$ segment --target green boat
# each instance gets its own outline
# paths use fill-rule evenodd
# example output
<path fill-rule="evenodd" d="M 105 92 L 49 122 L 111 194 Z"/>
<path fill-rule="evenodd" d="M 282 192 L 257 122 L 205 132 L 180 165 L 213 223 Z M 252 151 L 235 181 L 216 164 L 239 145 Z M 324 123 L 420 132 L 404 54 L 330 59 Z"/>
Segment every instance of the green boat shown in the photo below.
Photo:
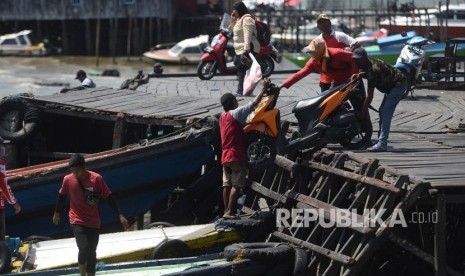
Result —
<path fill-rule="evenodd" d="M 376 45 L 366 46 L 365 49 L 369 57 L 379 59 L 389 64 L 394 65 L 402 49 L 407 41 L 408 40 L 416 36 L 416 32 L 408 32 L 403 36 L 400 34 L 393 35 L 383 38 L 378 39 Z M 296 53 L 288 53 L 283 56 L 301 68 L 302 68 L 310 58 L 312 54 Z M 440 54 L 444 55 L 445 50 L 447 46 L 445 42 L 439 42 L 423 48 L 426 52 L 426 60 L 431 56 Z M 465 44 L 458 44 L 456 55 L 459 56 L 465 56 Z"/>

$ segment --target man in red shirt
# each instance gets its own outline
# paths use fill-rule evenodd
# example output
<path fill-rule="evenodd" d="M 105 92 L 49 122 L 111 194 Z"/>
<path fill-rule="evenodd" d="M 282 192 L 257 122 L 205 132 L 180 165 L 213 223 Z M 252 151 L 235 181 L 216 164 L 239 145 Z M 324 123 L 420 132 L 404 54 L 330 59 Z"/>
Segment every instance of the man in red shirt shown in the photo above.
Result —
<path fill-rule="evenodd" d="M 74 154 L 70 157 L 69 164 L 71 173 L 65 176 L 63 180 L 53 218 L 53 223 L 57 226 L 60 222 L 60 213 L 63 209 L 67 194 L 70 198 L 70 203 L 69 218 L 79 251 L 78 256 L 78 263 L 81 276 L 95 275 L 96 255 L 96 250 L 99 239 L 100 221 L 98 200 L 93 202 L 86 195 L 89 191 L 94 193 L 106 200 L 117 215 L 125 230 L 128 228 L 128 221 L 120 212 L 113 197 L 111 192 L 100 174 L 95 172 L 86 170 L 84 157 L 79 154 Z"/>
<path fill-rule="evenodd" d="M 2 159 L 5 154 L 5 149 L 3 144 L 4 140 L 1 136 L 0 139 L 0 240 L 4 240 L 6 235 L 5 216 L 5 198 L 9 204 L 13 205 L 16 214 L 22 210 L 20 205 L 14 196 L 9 185 L 8 186 L 6 175 L 6 165 L 3 159 Z"/>
<path fill-rule="evenodd" d="M 243 129 L 246 123 L 247 116 L 251 113 L 261 100 L 265 90 L 263 88 L 253 101 L 243 106 L 239 107 L 236 97 L 231 93 L 224 94 L 221 98 L 221 103 L 225 112 L 221 114 L 219 122 L 222 146 L 223 182 L 223 198 L 225 210 L 222 218 L 230 219 L 235 217 L 236 204 L 240 189 L 244 187 L 245 183 L 245 179 L 247 172 L 247 157 L 245 135 Z"/>
<path fill-rule="evenodd" d="M 320 14 L 316 20 L 318 29 L 322 32 L 318 37 L 323 38 L 328 48 L 348 49 L 348 51 L 352 51 L 357 48 L 360 47 L 360 43 L 350 36 L 343 32 L 337 31 L 332 30 L 332 25 L 329 17 L 325 14 Z M 331 84 L 334 80 L 332 77 L 324 72 L 320 72 L 320 86 L 322 92 L 330 88 Z"/>

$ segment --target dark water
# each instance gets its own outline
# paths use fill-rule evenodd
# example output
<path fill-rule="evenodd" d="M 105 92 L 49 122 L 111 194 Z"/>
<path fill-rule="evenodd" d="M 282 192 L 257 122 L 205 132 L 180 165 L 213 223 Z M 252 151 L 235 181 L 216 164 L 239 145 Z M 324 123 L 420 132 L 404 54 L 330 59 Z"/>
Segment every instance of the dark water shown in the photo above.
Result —
<path fill-rule="evenodd" d="M 80 69 L 85 70 L 90 78 L 95 82 L 97 86 L 103 87 L 118 88 L 124 80 L 135 77 L 140 69 L 145 75 L 153 70 L 154 61 L 146 58 L 132 57 L 119 57 L 115 59 L 106 57 L 98 59 L 98 66 L 96 57 L 78 56 L 51 56 L 49 57 L 0 57 L 0 97 L 22 93 L 31 93 L 37 95 L 45 95 L 59 92 L 63 87 L 68 86 L 74 87 L 80 85 L 79 81 L 74 79 L 76 72 Z M 164 73 L 192 73 L 196 71 L 196 65 L 163 65 Z M 114 68 L 120 72 L 120 77 L 99 76 L 105 70 L 113 70 Z"/>

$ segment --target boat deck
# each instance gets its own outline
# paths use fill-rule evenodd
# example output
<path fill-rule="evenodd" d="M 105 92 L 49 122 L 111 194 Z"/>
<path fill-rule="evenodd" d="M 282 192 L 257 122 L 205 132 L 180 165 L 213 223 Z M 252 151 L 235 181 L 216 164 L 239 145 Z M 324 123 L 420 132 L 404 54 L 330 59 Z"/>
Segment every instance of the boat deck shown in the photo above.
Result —
<path fill-rule="evenodd" d="M 392 123 L 389 145 L 389 152 L 379 153 L 370 153 L 360 150 L 355 152 L 369 158 L 377 158 L 384 164 L 422 178 L 434 185 L 465 185 L 465 141 L 463 131 L 465 127 L 465 94 L 461 91 L 454 91 L 422 89 L 415 92 L 415 100 L 410 97 L 401 101 L 396 110 Z M 117 113 L 124 111 L 126 120 L 151 123 L 171 124 L 181 126 L 185 125 L 188 119 L 199 118 L 221 113 L 222 108 L 218 100 L 223 93 L 235 91 L 237 84 L 236 76 L 215 76 L 211 81 L 201 81 L 195 76 L 180 77 L 175 75 L 156 78 L 151 78 L 148 83 L 140 86 L 135 90 L 120 90 L 105 88 L 36 97 L 33 101 L 44 104 L 49 112 L 59 112 L 88 111 L 89 116 L 95 116 L 101 119 L 107 116 L 108 120 L 115 120 Z M 296 101 L 315 96 L 319 92 L 318 75 L 312 74 L 289 89 L 282 89 L 278 106 L 281 110 L 282 120 L 295 121 L 292 113 L 292 109 Z M 274 74 L 271 78 L 274 83 L 281 83 L 291 74 L 289 71 L 283 74 Z M 378 108 L 382 100 L 382 94 L 376 91 L 372 106 Z M 378 114 L 370 110 L 375 132 L 378 128 Z M 298 69 L 287 62 L 286 69 L 293 70 Z M 253 98 L 245 97 L 238 100 L 243 103 Z M 334 145 L 330 145 L 331 150 L 344 150 Z"/>

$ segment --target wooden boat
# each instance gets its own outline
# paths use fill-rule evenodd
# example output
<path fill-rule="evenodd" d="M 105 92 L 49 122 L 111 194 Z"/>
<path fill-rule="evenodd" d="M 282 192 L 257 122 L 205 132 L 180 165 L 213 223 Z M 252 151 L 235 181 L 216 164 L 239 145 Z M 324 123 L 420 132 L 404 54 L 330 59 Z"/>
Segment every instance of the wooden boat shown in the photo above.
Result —
<path fill-rule="evenodd" d="M 31 30 L 24 30 L 16 33 L 6 34 L 0 36 L 0 55 L 27 55 L 31 56 L 32 55 L 39 56 L 47 54 L 47 50 L 43 42 L 36 44 L 34 44 L 30 36 Z"/>
<path fill-rule="evenodd" d="M 12 208 L 7 208 L 7 233 L 11 236 L 25 238 L 30 235 L 62 236 L 70 233 L 66 223 L 56 228 L 50 220 L 63 177 L 68 172 L 67 161 L 71 153 L 77 152 L 86 155 L 89 169 L 101 173 L 116 197 L 122 211 L 128 218 L 133 219 L 160 204 L 155 210 L 163 210 L 168 207 L 168 197 L 175 188 L 179 191 L 196 182 L 195 190 L 187 196 L 203 206 L 214 206 L 221 196 L 216 197 L 216 189 L 206 187 L 216 187 L 221 190 L 221 175 L 207 182 L 195 181 L 209 173 L 215 160 L 211 142 L 211 129 L 203 123 L 207 121 L 192 117 L 200 113 L 205 120 L 218 113 L 221 106 L 216 99 L 197 99 L 205 105 L 189 107 L 193 100 L 185 97 L 167 98 L 144 92 L 97 87 L 97 88 L 43 96 L 22 95 L 0 99 L 0 136 L 10 141 L 5 146 L 7 154 L 8 181 L 23 208 L 19 214 L 14 215 Z M 119 226 L 117 219 L 110 209 L 103 203 L 102 220 L 105 231 L 113 231 L 112 226 Z M 198 223 L 208 223 L 214 216 L 213 207 L 196 212 L 196 208 L 190 206 L 188 214 L 203 217 Z M 211 197 L 208 204 L 202 202 L 207 196 Z M 179 110 L 170 115 L 165 110 Z M 211 113 L 204 115 L 204 111 L 210 109 Z M 171 200 L 176 201 L 178 196 L 172 196 Z M 189 118 L 191 123 L 185 123 Z M 197 122 L 193 127 L 191 122 Z"/>
<path fill-rule="evenodd" d="M 241 259 L 229 261 L 224 258 L 217 252 L 212 254 L 202 255 L 191 257 L 156 260 L 151 260 L 132 262 L 128 262 L 113 264 L 100 264 L 97 268 L 97 274 L 114 275 L 205 275 L 209 274 L 218 275 L 230 275 L 232 270 L 236 275 L 262 275 L 270 270 L 268 265 L 264 263 L 250 260 L 251 259 Z M 42 271 L 36 271 L 21 273 L 21 275 L 29 275 L 34 276 L 45 275 L 49 276 L 58 275 L 79 275 L 78 268 L 67 268 Z"/>
<path fill-rule="evenodd" d="M 427 36 L 431 35 L 433 39 L 438 40 L 444 37 L 450 38 L 459 37 L 463 37 L 465 30 L 465 3 L 455 4 L 456 5 L 451 4 L 447 6 L 442 4 L 440 8 L 430 9 L 414 9 L 411 14 L 402 15 L 398 15 L 390 19 L 383 20 L 379 23 L 379 27 L 388 29 L 390 33 L 400 33 L 407 30 L 413 30 L 422 35 Z"/>
<path fill-rule="evenodd" d="M 231 229 L 223 229 L 217 230 L 214 224 L 204 224 L 200 225 L 165 227 L 134 231 L 119 232 L 100 235 L 99 244 L 97 250 L 97 260 L 102 263 L 109 264 L 123 262 L 147 260 L 153 258 L 161 259 L 166 258 L 159 254 L 171 254 L 170 258 L 192 256 L 196 251 L 199 254 L 205 250 L 210 250 L 216 246 L 222 245 L 219 250 L 226 244 L 239 241 L 241 237 L 237 232 Z M 13 264 L 13 272 L 40 271 L 77 266 L 77 262 L 78 250 L 74 238 L 66 238 L 54 240 L 40 241 L 29 243 L 25 243 L 19 250 L 21 256 L 21 260 Z M 186 244 L 188 252 L 183 251 L 179 244 L 180 243 Z M 178 241 L 177 242 L 169 244 L 169 241 Z M 158 251 L 154 253 L 155 247 Z"/>
<path fill-rule="evenodd" d="M 147 140 L 119 148 L 86 155 L 86 164 L 89 169 L 101 173 L 117 199 L 120 208 L 125 216 L 131 218 L 145 213 L 163 200 L 174 190 L 181 178 L 200 175 L 203 167 L 211 161 L 213 154 L 208 135 L 201 137 L 208 132 L 200 131 L 197 136 L 190 138 L 184 133 L 161 139 Z M 68 173 L 67 160 L 62 160 L 7 171 L 8 182 L 22 206 L 21 213 L 14 215 L 10 209 L 6 217 L 8 226 L 7 230 L 10 235 L 24 238 L 31 235 L 40 235 L 51 236 L 66 233 L 70 231 L 67 214 L 63 214 L 62 223 L 58 226 L 54 226 L 51 221 L 51 217 L 57 197 L 57 193 L 64 175 Z M 103 228 L 117 223 L 118 219 L 107 204 L 101 204 L 101 220 Z"/>
<path fill-rule="evenodd" d="M 177 43 L 172 47 L 168 49 L 153 49 L 144 53 L 144 56 L 157 61 L 167 63 L 190 64 L 197 64 L 200 60 L 203 53 L 203 49 L 208 46 L 208 35 L 200 35 L 200 36 L 183 40 Z"/>

